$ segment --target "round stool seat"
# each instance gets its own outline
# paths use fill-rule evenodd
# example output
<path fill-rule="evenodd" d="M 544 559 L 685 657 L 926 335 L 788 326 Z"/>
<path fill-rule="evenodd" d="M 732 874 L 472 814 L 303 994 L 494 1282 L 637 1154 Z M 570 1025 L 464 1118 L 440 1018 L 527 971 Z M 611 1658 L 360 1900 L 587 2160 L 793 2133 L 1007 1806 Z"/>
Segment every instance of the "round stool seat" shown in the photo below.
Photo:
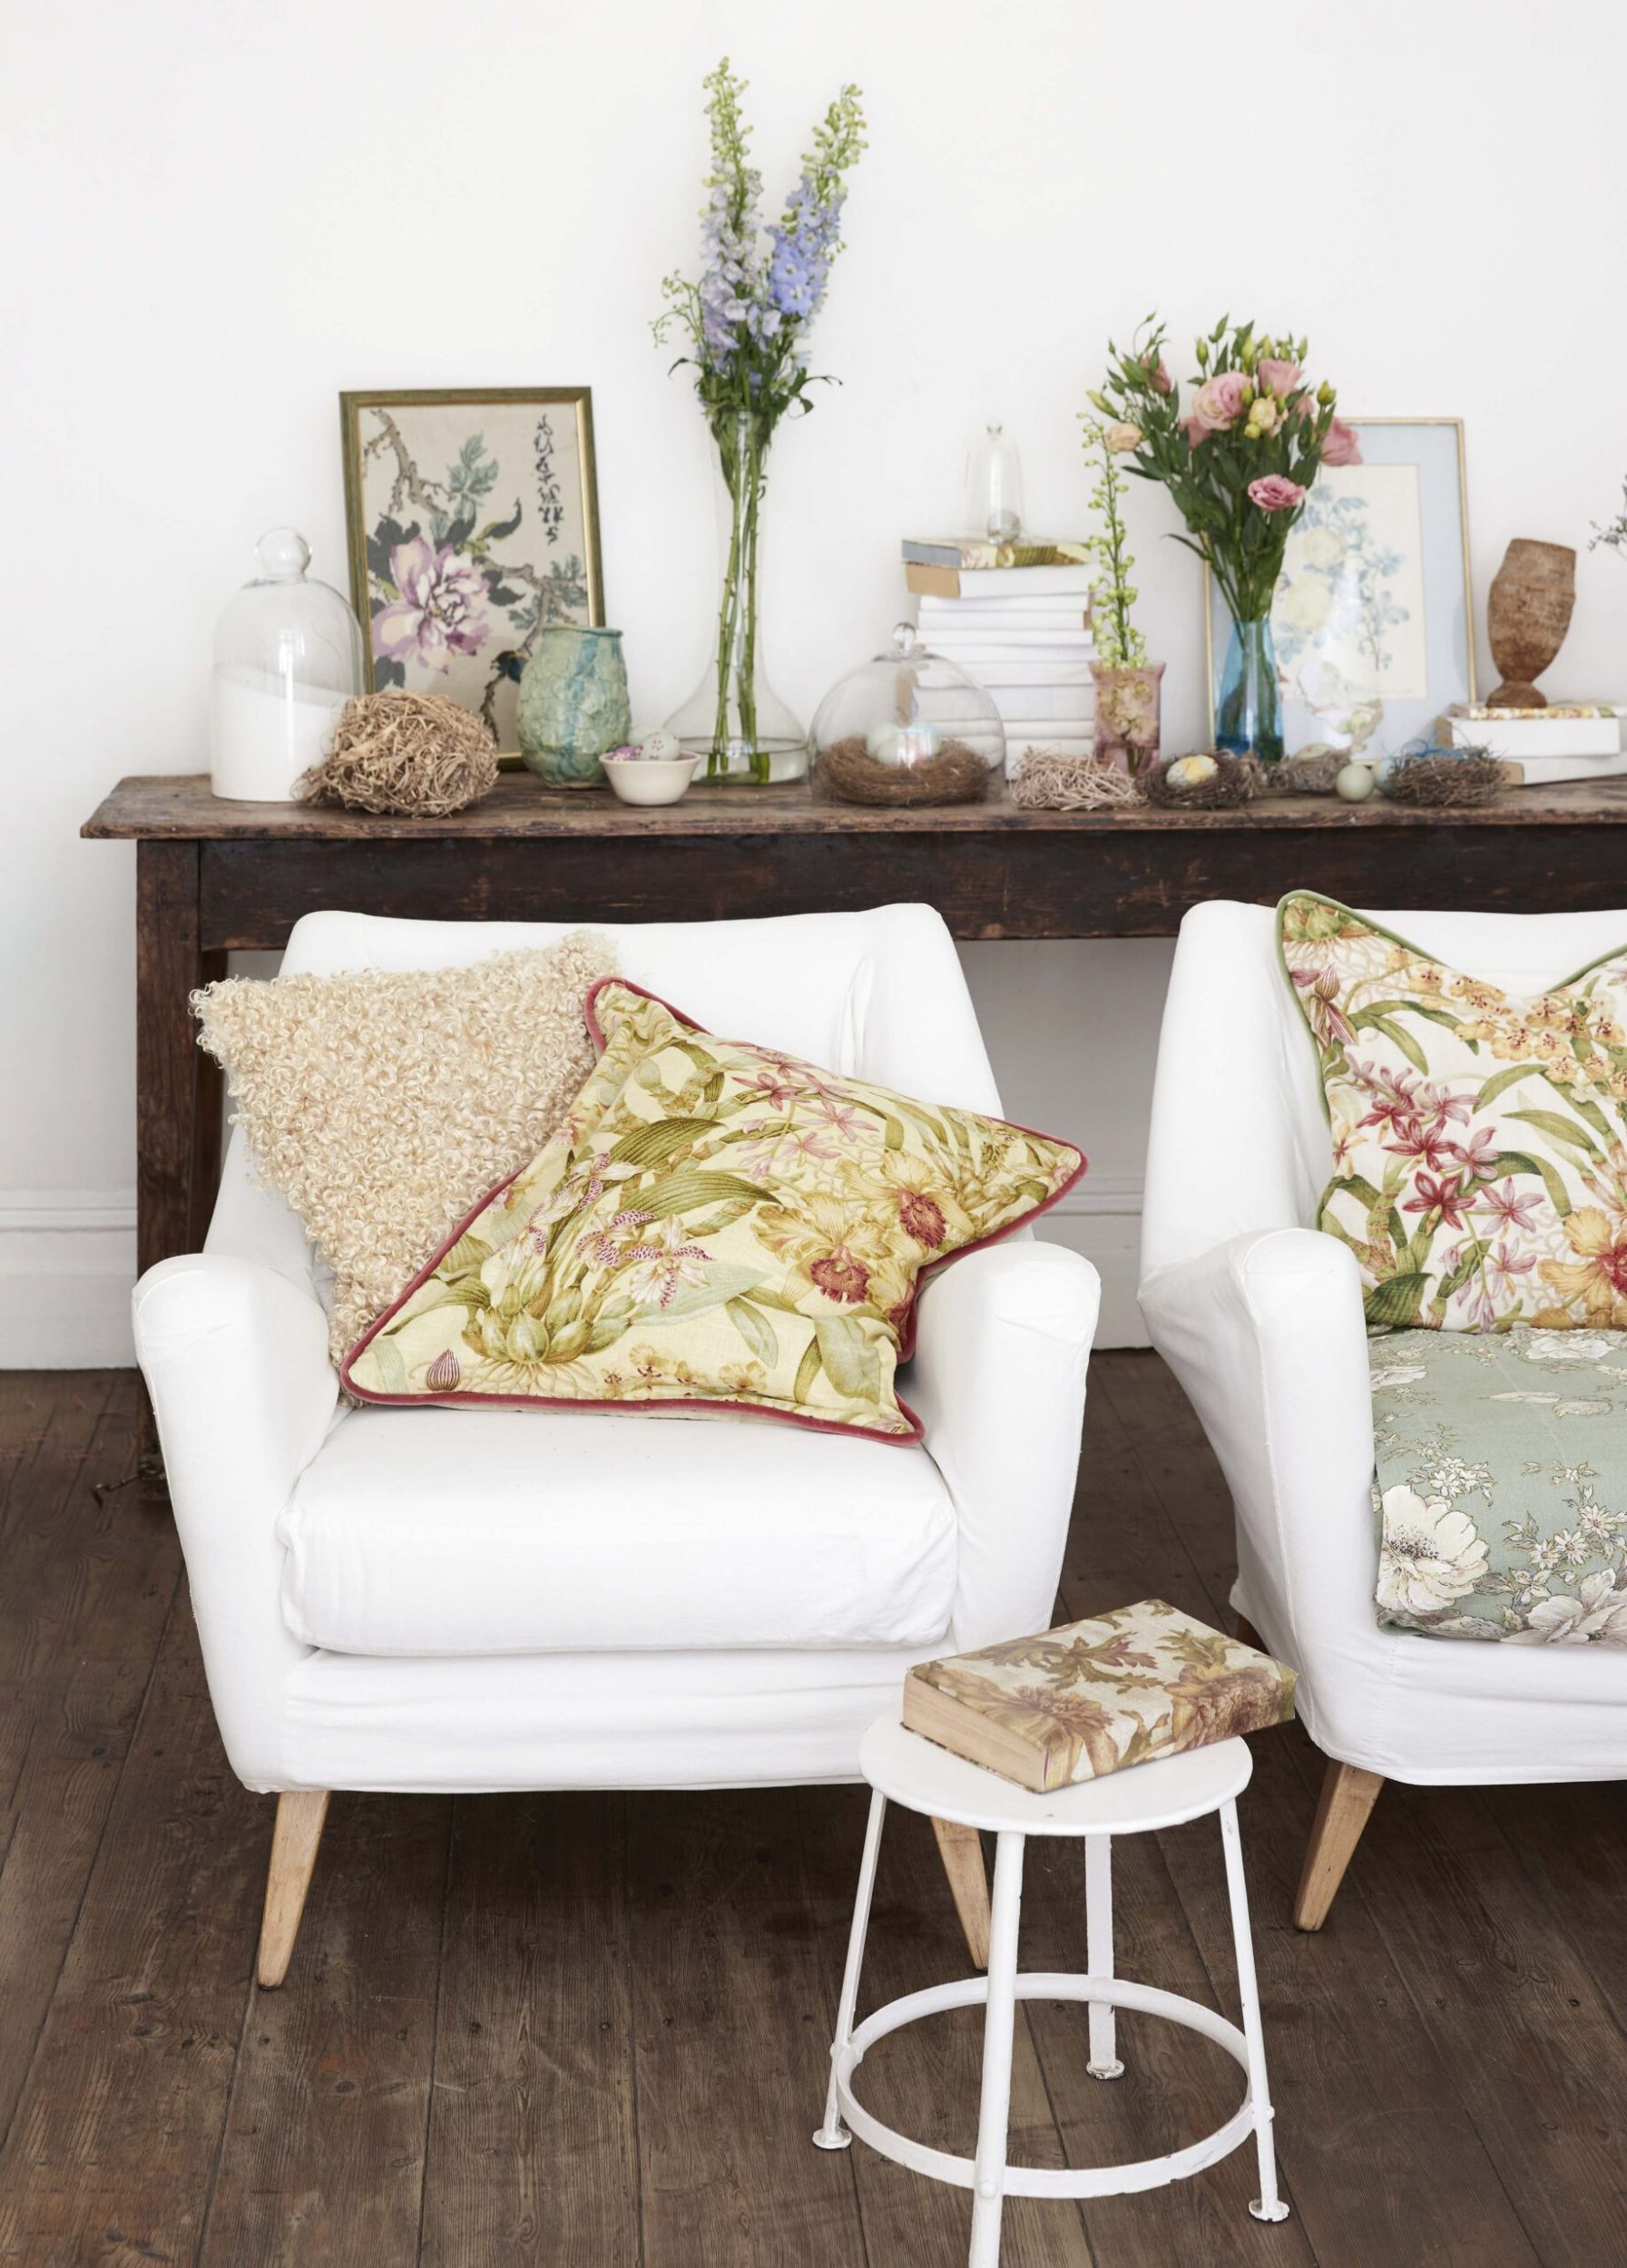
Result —
<path fill-rule="evenodd" d="M 1210 1813 L 1246 1787 L 1252 1772 L 1251 1752 L 1241 1738 L 1230 1739 L 1042 1794 L 972 1764 L 888 1718 L 874 1722 L 861 1739 L 858 1765 L 866 1781 L 887 1798 L 919 1813 L 990 1832 L 1014 1831 L 1028 1835 L 1082 1836 L 1156 1831 Z"/>

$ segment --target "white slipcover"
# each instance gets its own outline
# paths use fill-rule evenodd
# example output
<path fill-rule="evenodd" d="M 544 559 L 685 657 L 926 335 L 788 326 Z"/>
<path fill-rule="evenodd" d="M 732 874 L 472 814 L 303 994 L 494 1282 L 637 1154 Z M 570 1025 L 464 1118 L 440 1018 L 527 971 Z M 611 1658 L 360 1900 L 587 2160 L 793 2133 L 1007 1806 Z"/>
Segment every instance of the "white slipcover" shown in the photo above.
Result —
<path fill-rule="evenodd" d="M 206 1250 L 150 1269 L 133 1295 L 137 1350 L 153 1400 L 214 1704 L 231 1765 L 249 1786 L 421 1789 L 736 1784 L 856 1777 L 858 1737 L 917 1658 L 1044 1627 L 1050 1618 L 1073 1494 L 1098 1282 L 1088 1262 L 1025 1235 L 951 1264 L 922 1293 L 916 1357 L 900 1382 L 926 1430 L 924 1448 L 856 1442 L 753 1422 L 340 1407 L 312 1252 L 281 1199 L 253 1184 L 241 1137 L 233 1136 Z M 617 940 L 622 972 L 720 1032 L 763 1041 L 936 1100 L 997 1112 L 1000 1104 L 950 937 L 930 908 L 897 907 L 747 923 L 601 926 Z M 326 912 L 297 924 L 283 964 L 289 972 L 455 965 L 562 934 L 564 924 L 407 923 Z"/>
<path fill-rule="evenodd" d="M 1627 1650 L 1593 1646 L 1521 1647 L 1428 1638 L 1377 1626 L 1373 1600 L 1377 1546 L 1369 1495 L 1374 1459 L 1366 1334 L 1357 1270 L 1349 1251 L 1311 1226 L 1332 1162 L 1315 1051 L 1278 959 L 1271 910 L 1216 901 L 1196 908 L 1182 923 L 1161 1032 L 1146 1178 L 1141 1296 L 1151 1336 L 1184 1386 L 1220 1461 L 1236 1505 L 1240 1578 L 1231 1598 L 1272 1650 L 1299 1670 L 1299 1711 L 1328 1755 L 1407 1783 L 1469 1784 L 1627 1777 Z M 1452 966 L 1524 993 L 1562 980 L 1627 939 L 1627 914 L 1521 916 L 1382 911 L 1370 917 Z"/>

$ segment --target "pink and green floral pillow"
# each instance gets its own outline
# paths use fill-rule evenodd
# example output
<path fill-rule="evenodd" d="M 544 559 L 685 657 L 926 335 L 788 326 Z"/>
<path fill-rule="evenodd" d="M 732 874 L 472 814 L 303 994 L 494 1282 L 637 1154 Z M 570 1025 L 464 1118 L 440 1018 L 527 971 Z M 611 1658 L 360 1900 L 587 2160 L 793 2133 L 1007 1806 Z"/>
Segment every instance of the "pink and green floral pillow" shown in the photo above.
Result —
<path fill-rule="evenodd" d="M 1312 893 L 1292 893 L 1278 908 L 1281 958 L 1318 1049 L 1335 1165 L 1320 1205 L 1318 1225 L 1356 1253 L 1372 1324 L 1465 1331 L 1627 1327 L 1627 946 L 1539 996 L 1521 997 L 1446 967 L 1350 909 Z"/>
<path fill-rule="evenodd" d="M 957 1254 L 995 1240 L 1056 1202 L 1086 1168 L 1074 1147 L 973 1112 L 932 1107 L 755 1045 L 716 1038 L 637 986 L 610 978 L 590 992 L 586 1012 L 601 1059 L 563 1125 L 532 1163 L 487 1198 L 348 1356 L 343 1382 L 360 1401 L 750 1412 L 893 1442 L 918 1441 L 922 1428 L 894 1391 L 894 1369 L 912 1350 L 915 1300 L 924 1274 Z"/>

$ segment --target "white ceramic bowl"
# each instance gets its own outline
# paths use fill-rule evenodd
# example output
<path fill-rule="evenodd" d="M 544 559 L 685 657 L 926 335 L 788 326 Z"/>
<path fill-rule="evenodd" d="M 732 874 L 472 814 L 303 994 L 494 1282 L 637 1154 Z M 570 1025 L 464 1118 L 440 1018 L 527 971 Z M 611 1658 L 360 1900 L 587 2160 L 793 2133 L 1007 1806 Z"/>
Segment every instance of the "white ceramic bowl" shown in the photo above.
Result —
<path fill-rule="evenodd" d="M 650 807 L 675 803 L 686 792 L 701 758 L 700 753 L 671 759 L 646 760 L 629 758 L 604 761 L 603 769 L 616 796 L 626 805 Z"/>

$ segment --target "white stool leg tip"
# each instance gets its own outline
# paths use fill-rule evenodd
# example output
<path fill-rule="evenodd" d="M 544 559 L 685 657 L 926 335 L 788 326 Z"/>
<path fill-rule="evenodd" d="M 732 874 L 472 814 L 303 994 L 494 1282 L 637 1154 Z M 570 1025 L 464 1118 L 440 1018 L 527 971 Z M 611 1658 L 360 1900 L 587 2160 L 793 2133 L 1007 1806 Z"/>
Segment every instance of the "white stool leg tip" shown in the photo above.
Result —
<path fill-rule="evenodd" d="M 821 2128 L 814 2133 L 811 2138 L 815 2146 L 827 2151 L 844 2150 L 850 2146 L 852 2136 L 841 2126 L 830 2129 Z"/>
<path fill-rule="evenodd" d="M 1116 2080 L 1123 2075 L 1125 2067 L 1122 2060 L 1116 2059 L 1109 2063 L 1101 2065 L 1091 2063 L 1086 2066 L 1088 2075 L 1096 2079 L 1105 2081 Z"/>
<path fill-rule="evenodd" d="M 1257 2199 L 1250 2202 L 1248 2209 L 1251 2216 L 1262 2223 L 1279 2223 L 1289 2216 L 1290 2206 L 1285 2200 L 1278 2199 L 1268 2204 Z"/>

